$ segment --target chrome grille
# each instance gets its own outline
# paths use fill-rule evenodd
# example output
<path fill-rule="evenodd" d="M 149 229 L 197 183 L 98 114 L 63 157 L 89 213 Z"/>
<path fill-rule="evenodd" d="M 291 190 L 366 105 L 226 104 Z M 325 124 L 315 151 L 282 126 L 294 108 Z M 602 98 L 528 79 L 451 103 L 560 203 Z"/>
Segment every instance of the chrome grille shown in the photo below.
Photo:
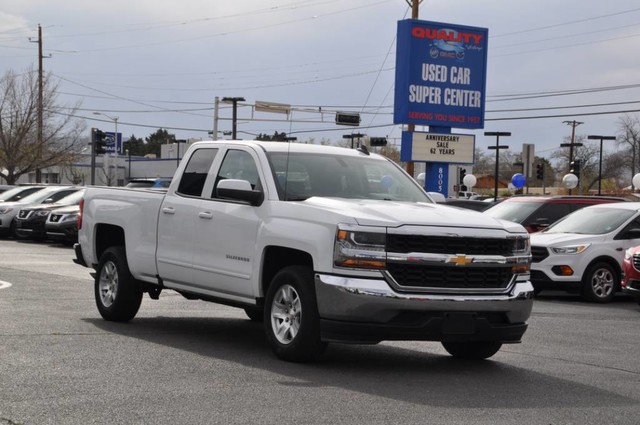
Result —
<path fill-rule="evenodd" d="M 507 288 L 513 277 L 511 265 L 507 267 L 475 266 L 460 267 L 452 266 L 413 265 L 388 263 L 387 269 L 398 285 L 403 287 L 420 288 L 459 289 L 503 289 Z"/>
<path fill-rule="evenodd" d="M 640 254 L 634 254 L 632 259 L 633 263 L 633 267 L 637 270 L 640 271 Z"/>
<path fill-rule="evenodd" d="M 512 254 L 516 246 L 515 239 L 495 238 L 458 237 L 416 235 L 403 235 L 389 234 L 387 237 L 387 251 L 400 253 L 421 252 L 449 254 L 453 254 L 464 253 L 468 255 L 504 255 L 508 256 Z"/>

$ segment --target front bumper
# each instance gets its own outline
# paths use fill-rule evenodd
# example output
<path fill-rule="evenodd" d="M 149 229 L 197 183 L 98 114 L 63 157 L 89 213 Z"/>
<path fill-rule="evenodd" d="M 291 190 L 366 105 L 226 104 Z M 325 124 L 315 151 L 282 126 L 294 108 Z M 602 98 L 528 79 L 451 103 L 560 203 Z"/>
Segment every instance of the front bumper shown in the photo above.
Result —
<path fill-rule="evenodd" d="M 508 293 L 488 295 L 418 294 L 400 293 L 394 290 L 383 280 L 330 275 L 318 273 L 314 276 L 318 308 L 321 320 L 322 340 L 329 341 L 375 343 L 384 340 L 476 341 L 499 341 L 505 343 L 519 342 L 527 327 L 526 320 L 530 317 L 533 301 L 533 288 L 530 282 L 516 282 Z"/>
<path fill-rule="evenodd" d="M 632 279 L 626 278 L 623 282 L 623 287 L 622 285 L 623 292 L 624 292 L 631 295 L 636 298 L 640 298 L 640 280 L 636 279 Z"/>

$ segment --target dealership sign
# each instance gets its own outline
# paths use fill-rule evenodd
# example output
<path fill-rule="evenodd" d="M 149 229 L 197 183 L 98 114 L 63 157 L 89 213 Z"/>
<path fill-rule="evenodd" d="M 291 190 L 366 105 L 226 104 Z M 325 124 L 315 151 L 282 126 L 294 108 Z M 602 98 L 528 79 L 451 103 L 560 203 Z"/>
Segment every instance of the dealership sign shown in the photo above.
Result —
<path fill-rule="evenodd" d="M 394 123 L 447 127 L 472 128 L 483 128 L 484 123 L 488 29 L 410 19 L 398 22 L 394 115 Z"/>
<path fill-rule="evenodd" d="M 465 164 L 471 164 L 474 162 L 475 140 L 475 135 L 455 134 L 443 134 L 420 132 L 412 132 L 402 131 L 401 161 L 412 161 Z"/>

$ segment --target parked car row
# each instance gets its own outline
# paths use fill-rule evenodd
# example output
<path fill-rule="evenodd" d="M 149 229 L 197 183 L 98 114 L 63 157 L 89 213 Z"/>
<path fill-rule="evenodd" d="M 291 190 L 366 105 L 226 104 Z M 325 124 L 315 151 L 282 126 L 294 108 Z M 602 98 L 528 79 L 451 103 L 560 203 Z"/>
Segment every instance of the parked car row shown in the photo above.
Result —
<path fill-rule="evenodd" d="M 633 294 L 640 303 L 640 202 L 628 202 L 626 198 L 585 196 L 552 196 L 548 197 L 516 197 L 507 199 L 485 210 L 483 214 L 520 223 L 531 233 L 531 250 L 532 254 L 531 281 L 537 293 L 549 289 L 577 292 L 587 301 L 603 303 L 610 302 L 619 290 Z"/>
<path fill-rule="evenodd" d="M 85 188 L 74 186 L 58 186 L 36 185 L 34 186 L 20 186 L 9 190 L 0 194 L 3 199 L 0 203 L 0 235 L 18 238 L 28 238 L 36 240 L 52 239 L 64 242 L 77 242 L 77 226 L 76 221 L 79 209 L 78 205 L 84 193 Z M 8 192 L 12 192 L 5 196 Z"/>

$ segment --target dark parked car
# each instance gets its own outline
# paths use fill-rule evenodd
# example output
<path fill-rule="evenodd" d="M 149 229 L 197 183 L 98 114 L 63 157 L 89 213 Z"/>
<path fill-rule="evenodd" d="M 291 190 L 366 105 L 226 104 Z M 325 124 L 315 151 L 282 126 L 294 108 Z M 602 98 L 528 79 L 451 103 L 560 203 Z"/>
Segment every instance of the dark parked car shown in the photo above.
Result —
<path fill-rule="evenodd" d="M 74 192 L 67 196 L 62 198 L 54 203 L 42 204 L 28 206 L 21 208 L 14 219 L 15 223 L 15 236 L 19 238 L 29 238 L 35 240 L 44 240 L 47 236 L 45 227 L 45 223 L 51 211 L 54 211 L 60 208 L 74 205 L 78 205 L 84 194 L 84 189 Z"/>
<path fill-rule="evenodd" d="M 622 202 L 627 201 L 625 198 L 617 197 L 566 195 L 559 196 L 521 196 L 508 198 L 486 209 L 483 213 L 495 218 L 503 219 L 515 222 L 521 224 L 531 233 L 545 229 L 558 220 L 572 212 L 588 206 L 605 203 Z"/>
<path fill-rule="evenodd" d="M 80 213 L 80 209 L 79 205 L 73 205 L 56 209 L 50 213 L 45 224 L 45 227 L 47 238 L 51 240 L 66 243 L 73 243 L 77 242 L 78 236 L 78 217 Z"/>

